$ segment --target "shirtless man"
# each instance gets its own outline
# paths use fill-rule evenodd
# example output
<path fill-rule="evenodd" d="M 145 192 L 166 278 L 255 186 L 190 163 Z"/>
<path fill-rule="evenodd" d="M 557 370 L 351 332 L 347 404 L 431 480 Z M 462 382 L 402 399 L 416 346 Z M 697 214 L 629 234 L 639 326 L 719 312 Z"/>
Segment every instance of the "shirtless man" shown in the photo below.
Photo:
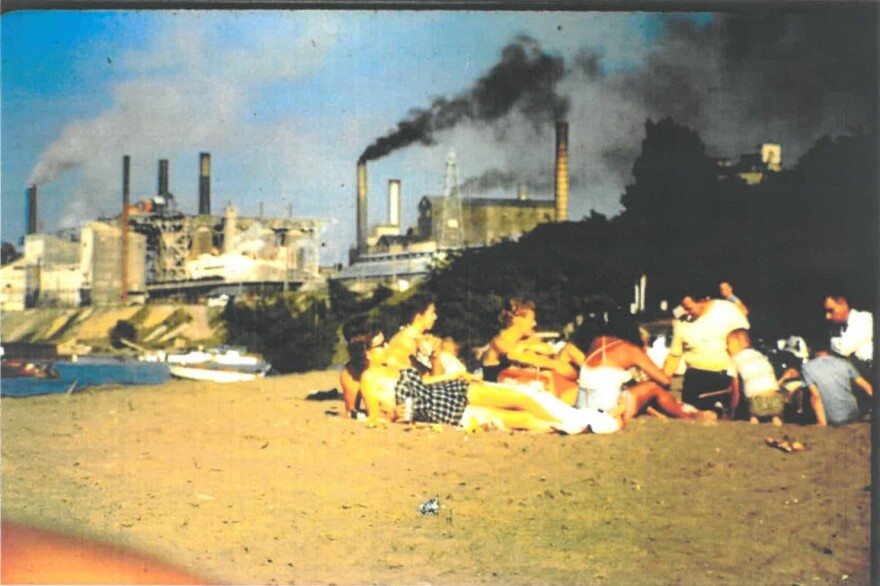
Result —
<path fill-rule="evenodd" d="M 433 379 L 428 374 L 423 378 L 414 368 L 401 364 L 397 351 L 386 344 L 384 336 L 376 327 L 368 345 L 364 345 L 363 351 L 367 367 L 361 378 L 360 388 L 370 421 L 411 421 L 454 425 L 466 427 L 485 426 L 545 432 L 581 433 L 589 429 L 596 433 L 609 433 L 620 429 L 620 420 L 594 410 L 576 410 L 548 394 L 532 390 L 485 383 L 460 377 L 450 378 L 446 375 Z"/>

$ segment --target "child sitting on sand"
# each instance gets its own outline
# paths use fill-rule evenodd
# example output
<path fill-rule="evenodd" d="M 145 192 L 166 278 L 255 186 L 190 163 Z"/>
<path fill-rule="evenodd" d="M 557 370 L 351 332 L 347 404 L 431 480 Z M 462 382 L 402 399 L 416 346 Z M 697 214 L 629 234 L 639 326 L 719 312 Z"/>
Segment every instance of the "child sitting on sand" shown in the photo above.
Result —
<path fill-rule="evenodd" d="M 756 424 L 762 419 L 770 418 L 774 425 L 782 425 L 781 417 L 785 406 L 786 397 L 780 387 L 787 374 L 777 381 L 774 369 L 768 358 L 752 347 L 748 330 L 741 328 L 730 332 L 727 337 L 727 350 L 743 383 L 742 388 L 749 407 L 750 422 Z"/>

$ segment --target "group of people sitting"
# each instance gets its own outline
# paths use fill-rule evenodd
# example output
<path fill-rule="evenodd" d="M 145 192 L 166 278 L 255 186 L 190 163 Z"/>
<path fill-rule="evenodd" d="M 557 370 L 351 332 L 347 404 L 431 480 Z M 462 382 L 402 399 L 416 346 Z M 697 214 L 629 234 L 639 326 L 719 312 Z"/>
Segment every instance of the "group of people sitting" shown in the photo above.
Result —
<path fill-rule="evenodd" d="M 730 284 L 725 282 L 719 285 L 721 299 L 683 297 L 678 318 L 674 323 L 672 340 L 663 369 L 671 375 L 684 365 L 682 400 L 701 409 L 718 408 L 726 417 L 748 419 L 753 423 L 768 421 L 780 426 L 787 408 L 797 403 L 802 415 L 805 402 L 812 412 L 812 416 L 794 418 L 802 424 L 812 419 L 819 425 L 840 425 L 857 421 L 869 409 L 868 400 L 874 393 L 869 381 L 873 372 L 873 318 L 870 313 L 851 309 L 845 296 L 833 292 L 824 299 L 825 316 L 833 332 L 832 336 L 812 336 L 808 345 L 811 356 L 800 356 L 785 368 L 774 368 L 766 354 L 752 346 L 747 306 L 734 294 Z"/>
<path fill-rule="evenodd" d="M 361 317 L 347 323 L 343 333 L 347 341 L 350 360 L 340 375 L 346 411 L 356 413 L 359 401 L 369 420 L 405 421 L 446 424 L 472 428 L 479 427 L 567 433 L 610 433 L 618 430 L 650 404 L 673 417 L 693 419 L 714 419 L 714 412 L 690 409 L 668 393 L 669 377 L 653 364 L 640 344 L 615 332 L 617 312 L 598 312 L 587 316 L 573 337 L 559 349 L 537 336 L 534 304 L 513 299 L 501 314 L 503 327 L 482 353 L 482 376 L 468 372 L 456 354 L 455 343 L 435 337 L 431 332 L 437 318 L 436 305 L 430 297 L 416 296 L 410 300 L 411 320 L 388 340 L 376 323 Z M 652 378 L 624 388 L 624 373 L 636 365 Z M 584 393 L 587 400 L 577 401 L 582 382 L 596 387 Z"/>
<path fill-rule="evenodd" d="M 376 323 L 362 316 L 350 321 L 343 327 L 350 358 L 340 376 L 346 412 L 356 418 L 360 412 L 370 421 L 419 422 L 475 428 L 488 428 L 569 433 L 611 433 L 624 427 L 627 421 L 644 412 L 675 418 L 708 420 L 745 414 L 754 422 L 764 419 L 780 424 L 785 402 L 784 381 L 801 376 L 801 371 L 787 370 L 778 378 L 766 356 L 751 347 L 746 306 L 734 296 L 728 283 L 722 283 L 721 292 L 726 299 L 684 297 L 665 361 L 660 366 L 647 353 L 647 339 L 632 316 L 609 304 L 597 304 L 578 317 L 567 340 L 553 343 L 537 333 L 535 307 L 530 301 L 510 300 L 500 314 L 501 330 L 476 354 L 481 366 L 472 374 L 462 362 L 454 340 L 437 338 L 431 331 L 437 319 L 437 307 L 431 296 L 415 295 L 408 302 L 408 322 L 389 338 Z M 828 369 L 806 365 L 802 371 L 812 390 L 811 402 L 820 424 L 839 424 L 840 400 L 822 396 L 819 380 L 829 378 Z M 685 368 L 681 400 L 668 390 L 683 361 Z M 852 379 L 870 395 L 872 389 L 862 375 Z"/>

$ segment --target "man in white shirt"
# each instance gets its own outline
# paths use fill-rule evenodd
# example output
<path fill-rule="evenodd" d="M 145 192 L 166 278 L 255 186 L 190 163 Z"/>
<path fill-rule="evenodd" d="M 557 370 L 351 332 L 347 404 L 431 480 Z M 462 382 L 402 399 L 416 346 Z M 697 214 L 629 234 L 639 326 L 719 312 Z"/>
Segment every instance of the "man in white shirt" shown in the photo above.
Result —
<path fill-rule="evenodd" d="M 825 317 L 833 325 L 840 328 L 839 334 L 831 336 L 830 343 L 832 351 L 841 356 L 850 358 L 862 376 L 869 380 L 873 379 L 873 316 L 871 312 L 852 309 L 845 296 L 833 294 L 826 297 L 824 301 Z"/>
<path fill-rule="evenodd" d="M 675 373 L 683 358 L 687 368 L 684 375 L 682 400 L 702 410 L 711 410 L 718 401 L 732 414 L 738 404 L 739 390 L 736 381 L 728 372 L 731 366 L 731 360 L 727 350 L 727 336 L 732 330 L 749 328 L 749 321 L 734 304 L 728 301 L 707 298 L 696 300 L 690 296 L 685 296 L 680 303 L 692 321 L 678 321 L 673 328 L 673 338 L 663 370 L 670 376 Z"/>

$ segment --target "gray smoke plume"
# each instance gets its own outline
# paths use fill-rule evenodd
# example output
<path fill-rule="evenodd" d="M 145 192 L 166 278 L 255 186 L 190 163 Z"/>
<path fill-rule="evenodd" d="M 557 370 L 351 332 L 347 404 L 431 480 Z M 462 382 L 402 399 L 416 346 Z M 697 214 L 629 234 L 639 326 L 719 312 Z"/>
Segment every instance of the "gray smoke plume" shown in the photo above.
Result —
<path fill-rule="evenodd" d="M 641 147 L 646 120 L 669 117 L 694 129 L 706 144 L 709 155 L 736 159 L 744 153 L 754 153 L 761 142 L 781 143 L 784 167 L 792 167 L 821 135 L 838 135 L 859 131 L 874 131 L 877 71 L 877 24 L 870 9 L 848 6 L 821 13 L 748 13 L 718 16 L 707 24 L 697 24 L 691 19 L 669 16 L 655 46 L 638 68 L 606 73 L 601 55 L 588 48 L 564 65 L 564 76 L 554 88 L 568 99 L 570 198 L 570 217 L 578 218 L 594 210 L 611 215 L 621 210 L 619 199 Z M 541 130 L 529 129 L 527 145 L 497 138 L 517 135 L 510 129 L 516 117 L 504 116 L 493 123 L 504 132 L 484 132 L 485 142 L 470 151 L 456 142 L 461 161 L 470 160 L 468 186 L 473 190 L 510 189 L 524 181 L 537 193 L 553 166 L 553 127 L 549 124 Z M 481 151 L 491 147 L 503 152 L 493 156 L 493 163 L 474 173 Z M 508 166 L 498 167 L 497 160 L 508 161 Z"/>
<path fill-rule="evenodd" d="M 535 125 L 545 124 L 564 117 L 568 108 L 568 100 L 556 93 L 556 87 L 564 74 L 562 58 L 544 53 L 536 41 L 528 36 L 521 36 L 502 50 L 500 62 L 479 79 L 471 90 L 453 98 L 437 98 L 428 109 L 412 110 L 408 118 L 398 123 L 396 130 L 378 139 L 366 149 L 359 159 L 361 163 L 383 157 L 396 150 L 415 143 L 433 145 L 435 133 L 453 128 L 463 122 L 490 122 L 498 120 L 515 110 Z"/>

